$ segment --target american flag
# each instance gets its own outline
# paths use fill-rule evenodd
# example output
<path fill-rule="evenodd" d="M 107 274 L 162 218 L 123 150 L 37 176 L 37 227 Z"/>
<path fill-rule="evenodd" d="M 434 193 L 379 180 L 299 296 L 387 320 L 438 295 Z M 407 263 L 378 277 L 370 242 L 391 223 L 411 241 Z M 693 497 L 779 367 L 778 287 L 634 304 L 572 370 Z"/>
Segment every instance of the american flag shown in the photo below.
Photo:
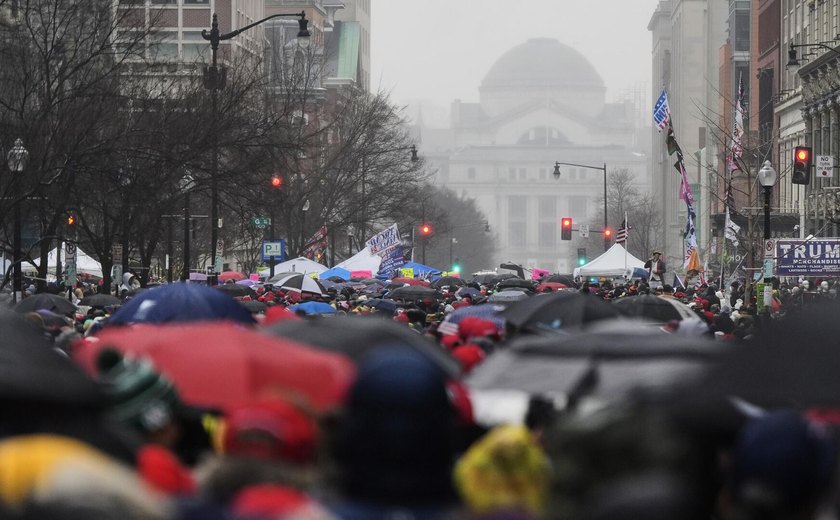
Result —
<path fill-rule="evenodd" d="M 655 124 L 656 124 L 660 131 L 665 129 L 670 124 L 670 112 L 666 90 L 664 88 L 661 94 L 655 104 L 653 116 Z"/>
<path fill-rule="evenodd" d="M 626 243 L 627 239 L 628 231 L 633 228 L 627 226 L 626 217 L 616 232 L 615 242 L 620 244 Z"/>

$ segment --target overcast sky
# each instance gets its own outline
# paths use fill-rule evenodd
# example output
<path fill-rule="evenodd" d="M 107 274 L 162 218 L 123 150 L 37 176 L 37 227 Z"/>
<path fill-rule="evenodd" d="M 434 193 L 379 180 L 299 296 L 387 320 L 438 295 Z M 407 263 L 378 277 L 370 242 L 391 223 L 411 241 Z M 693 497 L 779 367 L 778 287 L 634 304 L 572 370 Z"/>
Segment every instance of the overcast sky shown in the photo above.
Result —
<path fill-rule="evenodd" d="M 447 108 L 452 100 L 478 101 L 478 85 L 495 60 L 509 49 L 534 37 L 551 37 L 575 48 L 589 59 L 606 83 L 608 101 L 614 100 L 620 91 L 641 85 L 649 91 L 651 68 L 651 35 L 647 30 L 647 25 L 659 0 L 372 0 L 371 57 L 371 88 L 390 91 L 395 102 L 401 105 L 418 100 L 427 100 Z"/>

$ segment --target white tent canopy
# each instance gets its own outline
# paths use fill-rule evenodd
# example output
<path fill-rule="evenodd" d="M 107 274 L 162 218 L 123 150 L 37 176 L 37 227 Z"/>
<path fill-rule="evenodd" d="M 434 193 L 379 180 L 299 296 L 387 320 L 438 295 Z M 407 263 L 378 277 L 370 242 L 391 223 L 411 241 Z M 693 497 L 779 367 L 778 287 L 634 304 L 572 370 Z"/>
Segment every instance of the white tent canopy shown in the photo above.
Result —
<path fill-rule="evenodd" d="M 336 265 L 336 266 L 352 272 L 355 271 L 370 271 L 373 276 L 377 275 L 382 259 L 380 256 L 371 254 L 369 248 L 366 247 L 350 258 Z"/>
<path fill-rule="evenodd" d="M 313 273 L 321 273 L 329 269 L 325 266 L 312 260 L 303 257 L 299 257 L 281 263 L 275 264 L 274 269 L 275 273 L 290 272 L 297 272 L 306 274 Z"/>
<path fill-rule="evenodd" d="M 601 255 L 583 266 L 575 269 L 574 274 L 575 277 L 621 277 L 633 272 L 633 268 L 644 268 L 644 262 L 631 254 L 620 244 L 616 243 Z"/>
<path fill-rule="evenodd" d="M 103 277 L 101 264 L 79 248 L 77 246 L 77 254 L 76 269 L 77 273 L 84 273 L 101 278 Z M 58 253 L 58 249 L 54 248 L 49 252 L 47 261 L 48 269 L 48 273 L 55 274 L 55 267 Z M 40 263 L 40 258 L 34 258 L 32 262 L 23 262 L 23 271 L 38 269 Z M 64 243 L 60 244 L 61 250 L 62 269 L 66 268 L 66 260 L 64 252 Z"/>

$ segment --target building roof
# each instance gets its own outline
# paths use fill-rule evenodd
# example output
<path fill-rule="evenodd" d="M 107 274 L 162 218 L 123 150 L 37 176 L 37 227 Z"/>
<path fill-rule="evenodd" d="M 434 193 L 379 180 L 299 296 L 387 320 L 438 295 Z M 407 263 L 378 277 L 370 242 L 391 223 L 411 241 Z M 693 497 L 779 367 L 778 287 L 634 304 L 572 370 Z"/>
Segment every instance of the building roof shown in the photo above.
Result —
<path fill-rule="evenodd" d="M 589 60 L 576 50 L 551 38 L 534 38 L 509 50 L 496 61 L 484 78 L 481 85 L 481 89 L 520 86 L 551 86 L 564 85 L 604 87 L 604 81 Z"/>

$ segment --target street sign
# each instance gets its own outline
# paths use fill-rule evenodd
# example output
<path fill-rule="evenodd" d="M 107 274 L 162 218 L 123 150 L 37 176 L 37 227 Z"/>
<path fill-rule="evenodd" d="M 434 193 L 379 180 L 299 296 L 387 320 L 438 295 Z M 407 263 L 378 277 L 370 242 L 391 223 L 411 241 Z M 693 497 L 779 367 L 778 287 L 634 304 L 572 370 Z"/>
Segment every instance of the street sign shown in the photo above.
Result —
<path fill-rule="evenodd" d="M 215 253 L 217 257 L 223 256 L 224 254 L 224 240 L 220 238 L 218 238 L 216 244 L 216 249 Z"/>
<path fill-rule="evenodd" d="M 65 242 L 65 258 L 67 262 L 75 264 L 77 261 L 77 248 L 75 242 Z"/>
<path fill-rule="evenodd" d="M 766 279 L 774 277 L 774 261 L 772 257 L 764 258 L 763 269 L 763 274 Z"/>
<path fill-rule="evenodd" d="M 263 241 L 261 250 L 262 254 L 262 261 L 269 261 L 273 255 L 275 261 L 285 261 L 285 240 L 277 240 L 275 241 Z"/>
<path fill-rule="evenodd" d="M 123 258 L 123 249 L 121 244 L 113 244 L 111 250 L 113 263 L 118 264 L 122 264 Z"/>
<path fill-rule="evenodd" d="M 774 239 L 766 239 L 765 241 L 764 254 L 765 258 L 772 258 L 775 254 L 775 243 Z"/>
<path fill-rule="evenodd" d="M 267 217 L 256 217 L 252 219 L 253 225 L 258 228 L 262 229 L 268 227 L 271 223 L 271 219 Z"/>
<path fill-rule="evenodd" d="M 66 268 L 65 286 L 69 288 L 73 286 L 76 282 L 77 277 L 76 266 L 75 262 L 71 263 L 67 263 Z"/>
<path fill-rule="evenodd" d="M 816 155 L 815 172 L 816 177 L 828 178 L 833 176 L 834 160 L 834 156 L 822 155 Z"/>
<path fill-rule="evenodd" d="M 216 259 L 214 267 L 214 272 L 217 274 L 222 272 L 223 264 L 223 262 L 221 256 L 217 256 Z"/>
<path fill-rule="evenodd" d="M 840 238 L 816 238 L 812 239 L 776 239 L 776 273 L 781 276 L 794 275 L 817 276 L 840 276 Z"/>
<path fill-rule="evenodd" d="M 580 238 L 588 238 L 589 236 L 589 225 L 585 224 L 580 224 L 579 227 L 579 234 Z"/>

